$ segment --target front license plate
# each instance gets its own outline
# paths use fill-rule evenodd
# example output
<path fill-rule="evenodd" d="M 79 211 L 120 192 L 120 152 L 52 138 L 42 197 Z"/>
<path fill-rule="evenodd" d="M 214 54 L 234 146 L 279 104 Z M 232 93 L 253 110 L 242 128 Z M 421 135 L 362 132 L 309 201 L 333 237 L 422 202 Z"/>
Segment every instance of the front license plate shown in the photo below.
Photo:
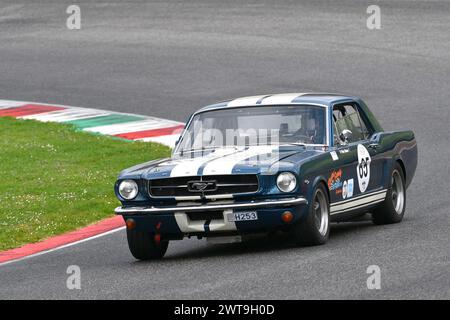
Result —
<path fill-rule="evenodd" d="M 245 221 L 258 220 L 258 216 L 256 211 L 240 211 L 242 212 L 237 212 L 229 213 L 228 216 L 228 221 L 232 222 L 241 221 Z"/>

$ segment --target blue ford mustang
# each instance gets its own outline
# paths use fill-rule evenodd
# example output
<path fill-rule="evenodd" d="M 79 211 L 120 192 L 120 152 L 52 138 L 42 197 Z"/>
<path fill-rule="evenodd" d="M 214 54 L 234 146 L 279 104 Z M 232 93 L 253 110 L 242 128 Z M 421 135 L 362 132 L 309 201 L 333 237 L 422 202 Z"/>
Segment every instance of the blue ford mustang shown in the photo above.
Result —
<path fill-rule="evenodd" d="M 244 234 L 267 233 L 279 230 L 291 233 L 296 242 L 301 245 L 318 245 L 327 242 L 330 230 L 330 222 L 351 220 L 370 211 L 374 224 L 400 223 L 405 211 L 406 191 L 414 176 L 417 164 L 417 146 L 413 131 L 385 132 L 364 102 L 359 98 L 335 94 L 289 93 L 245 97 L 219 103 L 202 108 L 191 116 L 170 158 L 144 163 L 121 172 L 115 185 L 115 192 L 122 205 L 114 210 L 126 220 L 129 249 L 135 258 L 143 260 L 162 258 L 166 252 L 169 241 L 194 236 L 217 242 L 239 241 Z"/>

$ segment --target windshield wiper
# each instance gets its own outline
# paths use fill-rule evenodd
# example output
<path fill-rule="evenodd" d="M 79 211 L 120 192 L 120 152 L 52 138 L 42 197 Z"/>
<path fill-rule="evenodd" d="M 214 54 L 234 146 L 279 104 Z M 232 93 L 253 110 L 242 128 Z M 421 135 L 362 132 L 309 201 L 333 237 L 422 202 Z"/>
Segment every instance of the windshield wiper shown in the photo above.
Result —
<path fill-rule="evenodd" d="M 290 143 L 284 143 L 284 145 L 292 145 L 305 147 L 309 144 L 298 142 L 292 142 Z"/>
<path fill-rule="evenodd" d="M 211 147 L 193 148 L 185 150 L 182 150 L 179 152 L 176 153 L 182 155 L 185 153 L 199 152 L 203 152 L 205 151 L 218 149 L 227 148 L 232 148 L 237 149 L 237 146 L 213 146 L 215 147 Z"/>

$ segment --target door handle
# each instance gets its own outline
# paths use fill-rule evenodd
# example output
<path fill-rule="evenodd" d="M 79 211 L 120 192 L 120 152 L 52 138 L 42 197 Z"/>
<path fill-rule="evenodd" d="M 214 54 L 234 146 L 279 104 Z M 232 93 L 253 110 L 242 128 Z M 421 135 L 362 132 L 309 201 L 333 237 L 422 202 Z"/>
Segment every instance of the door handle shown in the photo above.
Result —
<path fill-rule="evenodd" d="M 374 142 L 372 143 L 371 143 L 367 146 L 372 149 L 377 149 L 379 145 L 379 143 Z"/>

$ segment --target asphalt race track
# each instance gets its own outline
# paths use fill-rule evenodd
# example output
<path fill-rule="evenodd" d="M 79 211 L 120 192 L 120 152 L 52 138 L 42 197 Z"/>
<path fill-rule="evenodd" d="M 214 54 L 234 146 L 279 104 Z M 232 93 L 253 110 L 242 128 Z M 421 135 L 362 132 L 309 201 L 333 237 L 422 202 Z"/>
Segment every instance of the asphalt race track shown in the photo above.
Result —
<path fill-rule="evenodd" d="M 205 241 L 187 240 L 171 243 L 166 258 L 158 262 L 136 262 L 129 253 L 124 230 L 51 253 L 0 266 L 0 299 L 30 298 L 43 299 L 146 298 L 157 299 L 180 298 L 230 299 L 253 298 L 273 299 L 324 298 L 450 298 L 450 176 L 449 159 L 450 1 L 375 1 L 381 8 L 381 30 L 369 30 L 366 26 L 368 1 L 253 1 L 248 3 L 217 1 L 164 2 L 130 1 L 77 1 L 81 8 L 82 30 L 67 30 L 65 8 L 74 1 L 4 1 L 0 5 L 0 99 L 47 102 L 151 115 L 181 121 L 200 106 L 238 96 L 277 92 L 338 92 L 358 95 L 364 98 L 386 130 L 411 129 L 416 133 L 419 149 L 419 164 L 413 184 L 409 187 L 405 218 L 401 224 L 377 227 L 369 221 L 332 226 L 330 241 L 325 246 L 297 248 L 278 237 L 232 245 L 209 245 Z M 68 265 L 78 265 L 81 269 L 81 290 L 69 290 L 66 286 Z M 378 265 L 381 269 L 381 290 L 369 290 L 366 285 L 368 265 Z"/>

